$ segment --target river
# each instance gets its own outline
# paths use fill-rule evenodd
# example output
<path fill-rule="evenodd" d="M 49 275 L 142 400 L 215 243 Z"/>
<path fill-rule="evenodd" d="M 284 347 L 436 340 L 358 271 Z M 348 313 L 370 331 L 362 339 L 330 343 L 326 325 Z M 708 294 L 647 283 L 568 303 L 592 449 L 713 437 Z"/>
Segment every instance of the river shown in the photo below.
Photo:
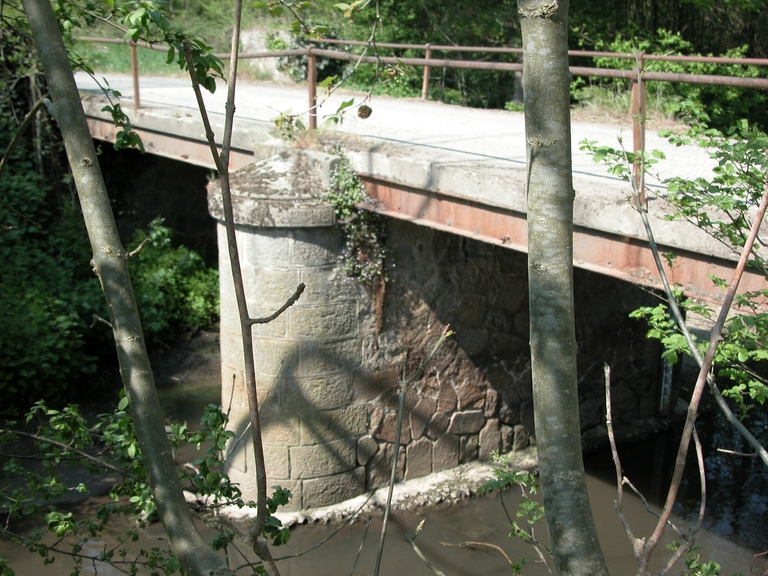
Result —
<path fill-rule="evenodd" d="M 509 520 L 500 501 L 501 497 L 513 517 L 520 499 L 514 491 L 480 497 L 472 497 L 452 506 L 439 506 L 408 512 L 396 511 L 391 518 L 381 570 L 382 575 L 428 576 L 433 573 L 416 555 L 404 538 L 423 519 L 426 524 L 415 542 L 426 557 L 447 576 L 511 574 L 509 564 L 502 553 L 486 545 L 498 546 L 514 561 L 529 560 L 522 573 L 535 576 L 548 574 L 531 547 L 518 539 L 508 537 Z M 761 461 L 716 452 L 717 447 L 746 452 L 742 442 L 721 417 L 705 416 L 699 426 L 706 457 L 708 474 L 708 496 L 707 519 L 696 540 L 703 558 L 719 561 L 722 575 L 747 574 L 754 554 L 768 549 L 768 476 Z M 279 561 L 282 576 L 333 576 L 372 573 L 381 524 L 380 516 L 373 516 L 342 527 L 337 523 L 299 525 L 293 529 L 290 543 L 273 551 L 278 558 L 307 551 L 330 536 L 330 541 L 303 555 Z M 628 539 L 613 508 L 616 492 L 613 464 L 608 453 L 593 453 L 585 456 L 590 496 L 603 549 L 612 574 L 634 574 L 636 565 Z M 676 450 L 674 431 L 619 447 L 625 472 L 651 502 L 657 504 L 665 488 Z M 218 398 L 215 386 L 190 383 L 163 389 L 164 404 L 179 418 L 195 421 L 189 402 L 201 406 Z M 42 559 L 8 542 L 0 542 L 0 554 L 6 555 L 17 574 L 70 575 L 73 563 L 65 557 L 43 568 Z M 699 483 L 690 464 L 673 520 L 683 528 L 698 508 Z M 623 510 L 637 536 L 648 536 L 656 520 L 635 495 L 626 492 Z M 164 534 L 159 524 L 152 524 L 136 545 L 147 548 L 164 545 Z M 101 540 L 88 543 L 88 550 L 97 550 L 131 524 L 118 521 Z M 101 499 L 91 498 L 77 504 L 74 509 L 82 513 L 95 509 Z M 656 572 L 670 553 L 662 545 L 657 549 L 652 566 Z M 763 417 L 751 426 L 765 440 L 767 418 Z M 233 567 L 246 564 L 234 549 L 229 555 Z M 100 565 L 97 574 L 121 574 L 116 568 Z M 546 526 L 538 526 L 536 536 L 546 543 Z M 457 546 L 470 541 L 484 544 L 473 548 Z M 94 565 L 85 565 L 83 574 L 96 573 Z M 678 574 L 685 568 L 681 562 L 671 573 Z M 252 570 L 244 568 L 237 573 L 250 574 Z"/>

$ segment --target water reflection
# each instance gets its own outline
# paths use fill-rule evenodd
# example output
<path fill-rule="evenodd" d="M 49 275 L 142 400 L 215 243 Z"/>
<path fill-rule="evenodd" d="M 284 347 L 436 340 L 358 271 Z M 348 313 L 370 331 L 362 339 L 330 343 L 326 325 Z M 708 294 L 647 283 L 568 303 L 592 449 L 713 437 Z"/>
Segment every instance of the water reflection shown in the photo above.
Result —
<path fill-rule="evenodd" d="M 543 576 L 549 573 L 537 560 L 535 552 L 521 540 L 508 538 L 510 521 L 499 502 L 500 494 L 474 498 L 452 507 L 424 509 L 416 512 L 395 512 L 391 519 L 382 568 L 382 575 L 429 576 L 433 574 L 418 558 L 404 539 L 405 533 L 412 533 L 419 521 L 426 518 L 426 525 L 416 541 L 424 554 L 448 576 L 509 575 L 509 564 L 502 554 L 492 549 L 481 550 L 457 546 L 463 542 L 481 542 L 501 547 L 513 561 L 529 560 L 522 573 L 531 576 Z M 723 567 L 721 574 L 748 573 L 753 554 L 768 549 L 768 476 L 761 461 L 716 452 L 717 446 L 737 451 L 750 451 L 724 419 L 705 417 L 698 425 L 707 461 L 709 498 L 705 528 L 696 539 L 704 557 L 718 561 Z M 381 519 L 373 517 L 368 528 L 366 518 L 344 528 L 318 549 L 301 556 L 280 561 L 279 565 L 283 576 L 333 576 L 372 573 Z M 616 491 L 613 465 L 607 453 L 587 455 L 588 486 L 600 538 L 611 574 L 634 574 L 636 564 L 629 541 L 614 511 Z M 620 451 L 625 472 L 650 501 L 658 505 L 664 495 L 677 448 L 678 433 L 663 433 L 643 441 L 621 446 Z M 29 574 L 42 570 L 51 576 L 70 575 L 73 563 L 64 557 L 44 568 L 41 558 L 7 542 L 0 542 L 0 554 L 8 555 L 17 574 Z M 339 525 L 315 523 L 294 528 L 289 546 L 275 550 L 275 556 L 282 557 L 309 549 L 332 534 Z M 699 489 L 694 464 L 689 462 L 674 520 L 683 525 L 698 509 Z M 188 411 L 192 399 L 199 400 L 195 413 L 187 412 L 181 416 L 191 424 L 198 422 L 200 406 L 216 399 L 217 389 L 195 384 L 187 389 L 190 395 L 173 398 L 180 390 L 174 390 L 167 405 L 183 406 Z M 624 511 L 637 537 L 650 535 L 656 520 L 633 495 L 627 494 Z M 147 548 L 165 545 L 165 536 L 160 524 L 153 524 L 135 546 Z M 670 553 L 664 547 L 669 535 L 654 555 L 652 570 L 657 573 Z M 101 539 L 108 542 L 131 525 L 129 521 L 115 522 Z M 751 428 L 765 442 L 768 417 L 749 424 Z M 96 497 L 78 505 L 76 510 L 83 515 L 93 511 L 100 501 Z M 229 557 L 233 566 L 241 566 L 240 574 L 250 574 L 244 559 L 232 550 Z M 503 494 L 509 512 L 514 515 L 519 499 L 513 491 Z M 115 569 L 99 565 L 98 574 L 116 574 Z M 546 529 L 542 524 L 536 537 L 546 543 Z M 94 566 L 86 565 L 82 573 L 94 574 Z M 679 573 L 683 567 L 681 563 L 672 573 Z M 103 545 L 92 541 L 91 547 Z"/>

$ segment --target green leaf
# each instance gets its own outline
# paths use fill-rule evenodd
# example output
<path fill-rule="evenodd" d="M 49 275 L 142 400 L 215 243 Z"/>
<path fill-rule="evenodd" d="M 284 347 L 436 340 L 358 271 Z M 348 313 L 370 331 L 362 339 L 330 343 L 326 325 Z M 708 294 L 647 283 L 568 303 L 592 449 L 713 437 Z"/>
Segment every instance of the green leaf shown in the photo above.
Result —
<path fill-rule="evenodd" d="M 129 404 L 129 400 L 127 396 L 123 396 L 125 397 L 121 398 L 118 404 L 118 410 L 123 411 L 127 408 Z"/>

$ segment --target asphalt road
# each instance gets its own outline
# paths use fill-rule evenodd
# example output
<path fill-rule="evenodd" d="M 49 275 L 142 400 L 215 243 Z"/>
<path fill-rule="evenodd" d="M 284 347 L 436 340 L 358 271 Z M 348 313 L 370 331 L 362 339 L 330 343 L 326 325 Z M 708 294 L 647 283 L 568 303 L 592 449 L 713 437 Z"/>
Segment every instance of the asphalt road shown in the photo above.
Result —
<path fill-rule="evenodd" d="M 409 148 L 413 154 L 439 161 L 481 160 L 523 167 L 525 163 L 524 117 L 522 113 L 499 110 L 475 109 L 416 99 L 374 96 L 367 103 L 373 110 L 368 119 L 358 118 L 355 107 L 349 107 L 340 124 L 325 123 L 324 119 L 334 114 L 342 102 L 353 99 L 356 105 L 362 102 L 365 94 L 339 90 L 319 104 L 319 123 L 323 128 Z M 308 98 L 306 87 L 294 84 L 254 83 L 239 82 L 236 91 L 236 130 L 238 121 L 262 124 L 268 129 L 281 114 L 299 114 L 306 121 Z M 632 148 L 632 127 L 609 124 L 573 122 L 572 126 L 573 172 L 613 179 L 604 165 L 594 163 L 589 155 L 579 150 L 579 144 L 585 139 L 618 148 L 622 139 L 627 150 Z M 647 150 L 662 150 L 668 159 L 656 166 L 659 178 L 650 177 L 647 184 L 658 187 L 661 180 L 673 176 L 692 178 L 708 175 L 715 164 L 702 149 L 691 147 L 677 148 L 652 131 L 646 135 Z M 196 101 L 189 82 L 183 79 L 142 77 L 140 81 L 140 97 L 142 108 L 167 107 L 196 110 Z M 101 80 L 105 77 L 111 87 L 122 92 L 125 109 L 130 111 L 132 84 L 128 75 L 96 75 Z M 223 116 L 228 87 L 221 81 L 215 94 L 204 93 L 209 114 Z M 96 82 L 86 74 L 78 73 L 76 79 L 81 91 L 99 91 Z"/>

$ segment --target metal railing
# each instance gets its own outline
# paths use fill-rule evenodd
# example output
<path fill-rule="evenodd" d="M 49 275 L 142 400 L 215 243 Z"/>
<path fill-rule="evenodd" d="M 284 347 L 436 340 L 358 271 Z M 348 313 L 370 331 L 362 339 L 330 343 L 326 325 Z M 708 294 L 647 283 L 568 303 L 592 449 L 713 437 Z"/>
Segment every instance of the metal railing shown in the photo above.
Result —
<path fill-rule="evenodd" d="M 768 78 L 753 78 L 730 76 L 644 71 L 645 61 L 661 61 L 768 66 L 768 59 L 692 56 L 673 56 L 639 53 L 620 53 L 572 50 L 567 53 L 573 57 L 631 59 L 635 61 L 634 69 L 616 69 L 570 66 L 572 76 L 629 79 L 632 83 L 633 148 L 635 152 L 644 150 L 645 139 L 643 118 L 645 114 L 645 81 L 655 81 L 728 86 L 768 90 Z M 433 58 L 433 52 L 509 53 L 522 55 L 523 48 L 455 46 L 423 44 L 374 43 L 376 48 L 383 48 L 424 51 L 424 58 L 360 55 L 338 50 L 329 50 L 311 46 L 299 49 L 240 54 L 239 59 L 278 58 L 288 56 L 307 55 L 308 61 L 309 129 L 317 129 L 317 58 L 322 57 L 344 61 L 367 63 L 402 64 L 423 68 L 422 98 L 426 100 L 431 68 L 435 67 L 522 72 L 523 63 L 477 61 Z M 139 109 L 140 103 L 137 47 L 164 51 L 168 49 L 145 43 L 128 42 L 131 52 L 131 66 L 133 81 L 134 109 Z M 323 39 L 324 44 L 374 47 L 373 43 L 347 40 Z M 122 40 L 90 37 L 80 37 L 73 40 L 87 42 L 110 43 L 127 43 Z M 226 59 L 230 54 L 216 54 L 218 58 Z"/>

